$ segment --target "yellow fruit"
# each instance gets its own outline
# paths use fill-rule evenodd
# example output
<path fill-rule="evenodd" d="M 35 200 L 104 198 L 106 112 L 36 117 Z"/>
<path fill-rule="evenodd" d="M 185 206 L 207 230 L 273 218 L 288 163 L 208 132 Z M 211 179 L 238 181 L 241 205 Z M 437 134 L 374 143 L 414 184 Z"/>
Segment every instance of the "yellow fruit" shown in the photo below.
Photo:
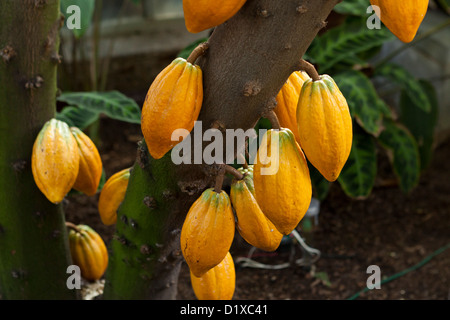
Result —
<path fill-rule="evenodd" d="M 253 171 L 253 167 L 251 164 L 247 169 L 241 171 L 245 174 L 244 179 L 240 180 L 234 179 L 231 186 L 230 196 L 232 204 L 235 210 L 237 218 L 237 229 L 242 238 L 255 247 L 267 251 L 274 251 L 278 248 L 283 236 L 276 228 L 273 224 L 264 214 L 257 202 L 254 196 Z"/>
<path fill-rule="evenodd" d="M 172 134 L 179 129 L 184 129 L 188 132 L 183 132 L 182 136 L 183 140 L 193 128 L 201 109 L 203 98 L 203 91 L 202 72 L 199 66 L 192 64 L 182 58 L 177 58 L 156 77 L 149 89 L 143 106 L 141 127 L 149 152 L 153 158 L 157 159 L 161 158 L 181 140 L 172 141 Z"/>
<path fill-rule="evenodd" d="M 428 8 L 429 0 L 410 0 L 406 1 L 392 0 L 370 0 L 371 5 L 380 7 L 379 14 L 380 19 L 383 23 L 397 38 L 406 43 L 412 42 L 427 12 Z"/>
<path fill-rule="evenodd" d="M 218 265 L 211 269 L 202 276 L 201 277 L 197 277 L 190 271 L 191 285 L 198 300 L 231 300 L 234 294 L 235 288 L 235 268 L 233 259 L 230 253 L 228 252 L 223 260 Z"/>
<path fill-rule="evenodd" d="M 96 192 L 99 185 L 102 173 L 102 163 L 100 155 L 97 148 L 91 139 L 79 129 L 75 127 L 69 128 L 77 141 L 80 154 L 79 172 L 73 188 L 90 196 L 93 196 Z"/>
<path fill-rule="evenodd" d="M 223 260 L 230 248 L 234 237 L 235 229 L 235 220 L 229 197 L 224 190 L 219 193 L 215 192 L 213 187 L 204 191 L 202 195 L 197 199 L 191 207 L 182 226 L 181 237 L 180 241 L 182 253 L 191 271 L 195 276 L 200 277 Z"/>
<path fill-rule="evenodd" d="M 183 0 L 183 8 L 186 27 L 189 32 L 193 33 L 197 33 L 222 24 L 236 14 L 245 3 L 247 1 L 245 0 Z"/>
<path fill-rule="evenodd" d="M 106 270 L 108 263 L 108 255 L 106 246 L 100 235 L 87 225 L 79 225 L 69 231 L 69 242 L 72 259 L 74 264 L 80 266 L 81 276 L 87 280 L 92 281 L 100 279 Z"/>
<path fill-rule="evenodd" d="M 124 198 L 128 185 L 130 174 L 130 168 L 127 168 L 120 171 L 111 176 L 105 183 L 102 189 L 99 197 L 98 206 L 99 214 L 103 224 L 108 225 L 112 225 L 116 223 L 117 219 L 117 210 Z"/>
<path fill-rule="evenodd" d="M 338 177 L 350 154 L 352 142 L 352 121 L 348 106 L 345 98 L 332 78 L 327 75 L 321 75 L 320 80 L 314 81 L 311 79 L 305 81 L 300 97 L 297 110 L 297 115 L 298 129 L 300 140 L 300 145 L 311 164 L 329 181 L 335 181 Z"/>
<path fill-rule="evenodd" d="M 299 97 L 304 81 L 310 77 L 306 73 L 301 71 L 297 71 L 292 73 L 276 97 L 277 105 L 274 109 L 279 121 L 281 127 L 285 128 L 289 128 L 293 133 L 296 138 L 297 142 L 299 141 L 297 125 L 296 113 Z"/>
<path fill-rule="evenodd" d="M 256 163 L 254 165 L 254 181 L 255 197 L 262 211 L 282 234 L 287 235 L 295 228 L 308 210 L 312 195 L 312 189 L 308 166 L 305 157 L 292 132 L 285 127 L 280 130 L 269 129 L 264 135 L 260 146 L 257 155 Z"/>
<path fill-rule="evenodd" d="M 31 164 L 33 176 L 37 186 L 50 202 L 57 204 L 61 202 L 65 196 L 72 188 L 78 175 L 80 158 L 77 142 L 66 123 L 56 119 L 52 119 L 44 124 L 35 141 L 33 146 Z"/>

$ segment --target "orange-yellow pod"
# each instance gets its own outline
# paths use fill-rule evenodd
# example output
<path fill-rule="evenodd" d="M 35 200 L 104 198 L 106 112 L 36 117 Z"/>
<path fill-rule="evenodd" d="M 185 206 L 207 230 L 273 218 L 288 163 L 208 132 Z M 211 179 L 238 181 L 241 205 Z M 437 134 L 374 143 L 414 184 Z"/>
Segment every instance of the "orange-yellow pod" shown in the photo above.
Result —
<path fill-rule="evenodd" d="M 105 183 L 100 193 L 98 204 L 98 208 L 100 217 L 103 224 L 108 225 L 112 225 L 116 223 L 117 219 L 117 211 L 119 206 L 123 200 L 127 189 L 130 175 L 130 168 L 126 168 L 112 175 Z"/>
<path fill-rule="evenodd" d="M 78 176 L 80 157 L 77 142 L 71 132 L 69 127 L 65 122 L 55 119 L 51 119 L 45 123 L 38 135 L 33 145 L 31 163 L 32 173 L 36 184 L 42 193 L 46 196 L 49 201 L 56 204 L 61 202 L 66 195 L 72 188 Z"/>
<path fill-rule="evenodd" d="M 74 264 L 80 266 L 81 276 L 89 281 L 94 281 L 100 279 L 103 275 L 108 265 L 108 254 L 106 246 L 99 234 L 90 227 L 86 225 L 81 224 L 70 228 L 69 234 L 69 242 L 72 259 Z"/>
<path fill-rule="evenodd" d="M 183 7 L 186 29 L 192 33 L 197 33 L 222 24 L 236 14 L 241 8 L 245 4 L 246 0 L 183 0 Z"/>
<path fill-rule="evenodd" d="M 273 129 L 267 131 L 264 135 L 260 146 L 257 153 L 256 162 L 253 169 L 255 197 L 261 209 L 268 218 L 283 235 L 288 235 L 293 231 L 304 216 L 310 205 L 312 194 L 312 188 L 309 171 L 306 159 L 293 134 L 288 128 L 283 128 L 279 130 Z"/>
<path fill-rule="evenodd" d="M 156 159 L 160 159 L 170 150 L 183 139 L 184 139 L 193 128 L 200 112 L 203 100 L 203 90 L 202 71 L 199 66 L 193 64 L 182 58 L 176 58 L 173 62 L 158 74 L 148 90 L 142 110 L 141 127 L 144 138 L 151 156 Z M 171 137 L 175 133 L 176 139 Z"/>
<path fill-rule="evenodd" d="M 200 277 L 196 277 L 191 271 L 190 273 L 191 285 L 198 300 L 231 300 L 234 294 L 236 278 L 234 261 L 230 253 L 228 252 L 225 257 L 220 263 Z"/>
<path fill-rule="evenodd" d="M 83 132 L 78 127 L 71 127 L 70 129 L 77 142 L 80 155 L 80 162 L 78 175 L 73 187 L 74 189 L 84 193 L 89 196 L 95 195 L 99 185 L 102 174 L 102 168 L 103 170 L 102 161 L 99 152 L 93 141 Z"/>
<path fill-rule="evenodd" d="M 414 38 L 428 10 L 429 0 L 410 0 L 406 1 L 392 0 L 370 0 L 371 6 L 377 6 L 380 10 L 374 9 L 375 12 L 386 27 L 401 41 L 407 43 L 411 42 Z"/>
<path fill-rule="evenodd" d="M 327 75 L 321 75 L 320 80 L 314 81 L 310 78 L 304 83 L 298 104 L 297 113 L 298 130 L 300 139 L 300 145 L 311 164 L 329 181 L 335 181 L 338 177 L 349 156 L 351 149 L 353 136 L 352 129 L 352 121 L 347 102 L 345 98 L 332 78 Z"/>
<path fill-rule="evenodd" d="M 299 141 L 297 125 L 297 120 L 296 113 L 299 97 L 303 84 L 305 80 L 310 78 L 305 72 L 301 71 L 296 71 L 291 74 L 282 88 L 279 92 L 276 98 L 277 104 L 274 111 L 278 118 L 281 127 L 288 128 L 292 131 L 297 141 Z"/>
<path fill-rule="evenodd" d="M 212 188 L 205 190 L 199 198 L 192 205 L 186 217 L 182 227 L 180 239 L 181 251 L 191 271 L 195 276 L 200 277 L 223 260 L 230 248 L 235 235 L 235 218 L 232 209 L 229 197 L 225 191 L 217 192 Z"/>
<path fill-rule="evenodd" d="M 265 251 L 274 251 L 278 248 L 283 236 L 266 216 L 261 209 L 254 196 L 253 171 L 253 165 L 249 165 L 247 169 L 239 169 L 244 174 L 244 178 L 240 180 L 234 179 L 231 185 L 230 198 L 236 213 L 237 221 L 236 227 L 239 233 L 246 242 L 255 247 Z"/>

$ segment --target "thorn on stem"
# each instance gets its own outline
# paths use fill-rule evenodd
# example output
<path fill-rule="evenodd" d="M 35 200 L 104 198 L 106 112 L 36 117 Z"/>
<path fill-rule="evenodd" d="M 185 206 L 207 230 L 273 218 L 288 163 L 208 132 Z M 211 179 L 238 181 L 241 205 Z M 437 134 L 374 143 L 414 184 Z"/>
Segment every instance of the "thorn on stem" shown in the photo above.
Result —
<path fill-rule="evenodd" d="M 28 89 L 33 89 L 40 88 L 44 82 L 44 80 L 41 76 L 37 76 L 33 79 L 31 79 L 25 83 L 25 88 Z"/>
<path fill-rule="evenodd" d="M 6 45 L 3 49 L 1 49 L 0 55 L 5 63 L 7 63 L 13 58 L 16 56 L 16 52 L 10 45 Z"/>
<path fill-rule="evenodd" d="M 261 84 L 259 80 L 250 80 L 252 81 L 248 81 L 244 86 L 244 90 L 243 92 L 244 96 L 256 96 L 261 90 Z"/>
<path fill-rule="evenodd" d="M 301 5 L 296 8 L 297 13 L 302 14 L 306 13 L 308 10 L 308 9 L 305 5 Z"/>

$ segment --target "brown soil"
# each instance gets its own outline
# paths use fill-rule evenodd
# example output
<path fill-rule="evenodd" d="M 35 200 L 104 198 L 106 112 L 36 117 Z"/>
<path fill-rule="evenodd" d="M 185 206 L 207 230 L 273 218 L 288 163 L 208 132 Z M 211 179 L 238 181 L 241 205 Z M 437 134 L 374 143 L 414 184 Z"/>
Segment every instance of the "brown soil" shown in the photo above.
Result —
<path fill-rule="evenodd" d="M 347 299 L 365 288 L 368 277 L 367 268 L 371 265 L 379 266 L 383 282 L 381 289 L 364 292 L 354 297 L 359 299 L 422 300 L 446 300 L 450 298 L 450 248 L 428 260 L 422 261 L 434 252 L 450 243 L 450 146 L 448 140 L 436 148 L 432 164 L 422 176 L 419 186 L 409 194 L 404 194 L 395 186 L 376 186 L 366 200 L 351 199 L 342 192 L 337 183 L 333 184 L 327 199 L 321 203 L 318 225 L 308 240 L 308 245 L 320 251 L 320 257 L 310 268 L 293 264 L 287 268 L 277 269 L 244 267 L 236 263 L 236 289 L 233 299 L 240 300 L 340 300 Z M 102 144 L 100 149 L 107 177 L 119 170 L 133 164 L 136 153 L 136 144 L 141 138 L 139 127 L 103 118 L 101 130 Z M 81 195 L 70 195 L 65 206 L 66 219 L 75 223 L 85 223 L 97 230 L 108 244 L 114 232 L 114 227 L 106 227 L 100 221 L 97 210 L 97 197 L 88 197 Z M 286 238 L 283 245 L 275 252 L 270 254 L 255 250 L 252 257 L 254 261 L 268 265 L 276 265 L 302 258 L 300 247 L 292 238 Z M 178 299 L 196 299 L 190 286 L 188 267 L 184 263 L 179 280 Z M 237 236 L 231 250 L 234 260 L 248 255 L 251 247 Z M 379 176 L 385 181 L 392 178 L 392 173 L 381 151 L 380 155 Z"/>

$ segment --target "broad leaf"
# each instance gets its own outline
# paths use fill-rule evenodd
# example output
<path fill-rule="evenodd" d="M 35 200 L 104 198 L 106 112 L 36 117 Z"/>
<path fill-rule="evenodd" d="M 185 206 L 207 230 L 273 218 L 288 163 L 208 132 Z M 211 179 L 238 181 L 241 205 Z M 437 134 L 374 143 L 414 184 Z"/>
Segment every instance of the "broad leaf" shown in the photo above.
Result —
<path fill-rule="evenodd" d="M 343 1 L 336 5 L 333 10 L 341 14 L 344 14 L 360 16 L 367 16 L 367 9 L 370 5 L 370 4 L 369 0 L 343 0 Z"/>
<path fill-rule="evenodd" d="M 361 53 L 379 46 L 388 40 L 393 39 L 393 35 L 388 29 L 383 26 L 379 29 L 368 29 L 366 23 L 366 18 L 355 18 L 347 18 L 345 22 L 341 25 L 332 29 L 315 39 L 307 52 L 307 56 L 312 58 L 312 62 L 317 64 L 320 73 L 324 73 L 336 64 L 345 59 L 350 55 Z"/>
<path fill-rule="evenodd" d="M 62 111 L 57 113 L 56 116 L 57 119 L 66 122 L 69 126 L 73 126 L 77 127 L 81 130 L 83 130 L 97 120 L 99 116 L 99 113 L 90 111 L 73 106 L 67 106 L 62 109 Z"/>
<path fill-rule="evenodd" d="M 92 22 L 92 19 L 95 7 L 95 0 L 60 0 L 60 7 L 61 11 L 65 18 L 66 26 L 68 21 L 70 20 L 79 18 L 80 22 L 80 28 L 75 28 L 71 29 L 76 38 L 81 38 L 89 28 Z M 75 6 L 79 8 L 78 12 L 76 11 L 69 10 L 71 6 Z M 76 15 L 79 13 L 79 16 Z"/>
<path fill-rule="evenodd" d="M 376 136 L 382 131 L 382 116 L 392 117 L 390 109 L 378 95 L 372 83 L 362 72 L 354 70 L 350 70 L 336 75 L 335 74 L 334 79 L 347 101 L 352 116 L 364 130 L 373 135 Z"/>
<path fill-rule="evenodd" d="M 417 142 L 419 150 L 421 167 L 422 170 L 426 169 L 431 161 L 433 149 L 434 135 L 435 126 L 436 126 L 438 118 L 438 101 L 435 89 L 431 83 L 424 80 L 418 81 L 426 93 L 430 103 L 431 108 L 430 112 L 426 112 L 416 106 L 409 95 L 403 90 L 400 99 L 400 120 L 409 130 L 415 138 Z"/>
<path fill-rule="evenodd" d="M 354 198 L 363 199 L 369 195 L 375 182 L 377 168 L 376 145 L 373 137 L 360 129 L 358 132 L 354 134 L 351 152 L 347 161 L 338 178 L 338 181 L 344 192 L 349 196 Z"/>
<path fill-rule="evenodd" d="M 385 119 L 384 124 L 385 128 L 379 136 L 378 141 L 388 152 L 394 172 L 398 179 L 400 187 L 404 192 L 408 192 L 418 184 L 420 172 L 420 161 L 417 143 L 411 133 L 403 126 L 389 119 Z"/>
<path fill-rule="evenodd" d="M 132 99 L 127 97 L 118 91 L 110 91 L 108 92 L 74 92 L 64 93 L 59 96 L 57 100 L 73 105 L 91 112 L 102 113 L 113 119 L 139 124 L 141 120 L 141 116 L 140 109 L 136 102 Z"/>
<path fill-rule="evenodd" d="M 425 91 L 420 84 L 418 79 L 416 79 L 404 68 L 399 65 L 391 63 L 387 63 L 377 68 L 376 68 L 374 76 L 378 76 L 386 78 L 390 80 L 401 87 L 410 98 L 412 103 L 426 112 L 429 112 L 431 108 L 429 100 Z"/>

